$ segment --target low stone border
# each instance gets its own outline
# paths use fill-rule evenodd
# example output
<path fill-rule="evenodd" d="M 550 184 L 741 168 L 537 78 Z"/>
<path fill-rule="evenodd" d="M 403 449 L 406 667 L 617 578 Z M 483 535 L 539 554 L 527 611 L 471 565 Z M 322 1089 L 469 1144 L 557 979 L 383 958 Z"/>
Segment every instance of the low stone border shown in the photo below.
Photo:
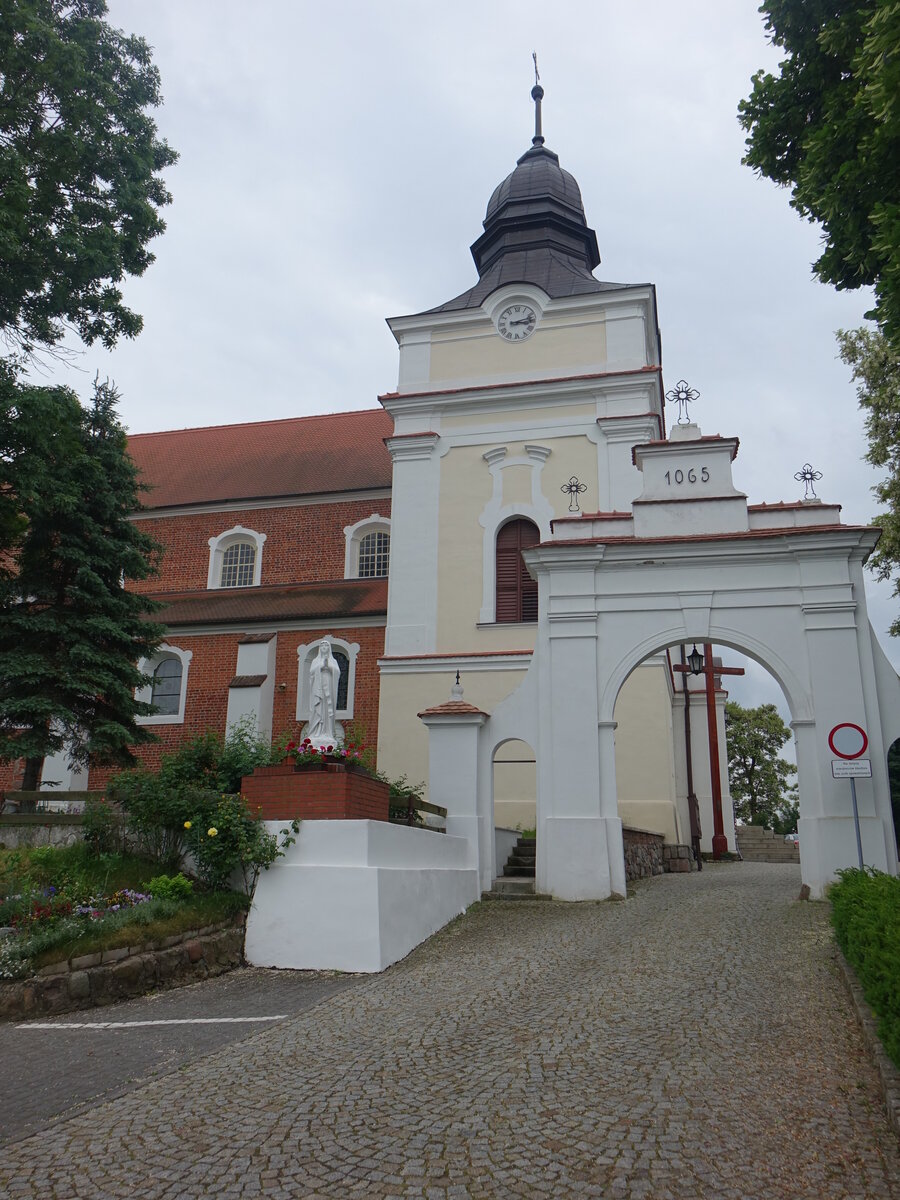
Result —
<path fill-rule="evenodd" d="M 622 825 L 626 880 L 631 881 L 672 872 L 687 872 L 697 869 L 691 846 L 666 844 L 662 835 L 656 832 Z"/>
<path fill-rule="evenodd" d="M 866 1044 L 875 1062 L 880 1079 L 887 1115 L 894 1130 L 900 1138 L 900 1072 L 886 1053 L 877 1032 L 877 1020 L 865 998 L 855 973 L 836 943 L 834 947 L 838 964 Z"/>
<path fill-rule="evenodd" d="M 237 921 L 230 920 L 168 937 L 160 943 L 147 946 L 125 947 L 74 957 L 69 960 L 47 965 L 31 978 L 0 984 L 0 1019 L 13 1020 L 56 1014 L 108 1004 L 139 995 L 158 988 L 170 988 L 227 972 L 242 964 L 245 916 L 241 914 Z"/>

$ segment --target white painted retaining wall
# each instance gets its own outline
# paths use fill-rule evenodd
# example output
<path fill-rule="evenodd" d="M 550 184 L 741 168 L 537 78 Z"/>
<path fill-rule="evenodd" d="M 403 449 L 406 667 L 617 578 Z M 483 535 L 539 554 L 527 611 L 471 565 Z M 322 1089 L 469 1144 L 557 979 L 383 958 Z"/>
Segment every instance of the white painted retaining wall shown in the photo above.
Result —
<path fill-rule="evenodd" d="M 505 827 L 496 826 L 494 831 L 495 851 L 495 878 L 501 877 L 506 863 L 521 834 L 521 830 L 512 830 Z"/>
<path fill-rule="evenodd" d="M 259 879 L 247 924 L 245 956 L 251 965 L 281 968 L 378 972 L 400 959 L 479 898 L 478 872 L 469 862 L 466 840 L 422 829 L 364 820 L 302 821 L 296 843 Z M 284 821 L 265 822 L 268 831 L 278 833 Z"/>

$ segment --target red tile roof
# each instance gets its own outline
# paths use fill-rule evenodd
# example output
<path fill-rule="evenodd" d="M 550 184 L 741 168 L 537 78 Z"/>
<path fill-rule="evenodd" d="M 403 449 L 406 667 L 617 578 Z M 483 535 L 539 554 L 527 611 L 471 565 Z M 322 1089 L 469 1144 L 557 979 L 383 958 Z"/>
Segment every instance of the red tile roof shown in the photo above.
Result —
<path fill-rule="evenodd" d="M 153 488 L 142 499 L 148 509 L 215 502 L 351 491 L 391 487 L 391 458 L 382 441 L 393 433 L 393 420 L 382 408 L 334 414 L 134 435 L 129 437 L 129 450 L 143 480 Z"/>
<path fill-rule="evenodd" d="M 165 606 L 152 617 L 171 627 L 213 624 L 217 625 L 316 619 L 327 620 L 340 617 L 381 617 L 387 613 L 387 579 L 330 581 L 315 584 L 224 589 L 154 595 Z"/>
<path fill-rule="evenodd" d="M 476 715 L 489 716 L 484 711 L 463 700 L 450 700 L 440 705 L 429 708 L 418 713 L 419 718 L 435 716 Z"/>

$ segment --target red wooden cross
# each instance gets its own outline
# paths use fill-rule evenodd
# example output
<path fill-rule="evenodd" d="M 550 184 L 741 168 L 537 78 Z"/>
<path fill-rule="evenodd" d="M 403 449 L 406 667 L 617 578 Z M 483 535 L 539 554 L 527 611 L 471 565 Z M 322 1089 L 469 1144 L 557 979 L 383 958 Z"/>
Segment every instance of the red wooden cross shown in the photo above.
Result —
<path fill-rule="evenodd" d="M 718 861 L 727 850 L 727 839 L 724 833 L 724 827 L 722 805 L 721 774 L 715 700 L 715 675 L 745 675 L 744 668 L 729 668 L 714 665 L 712 644 L 707 642 L 704 646 L 704 664 L 699 672 L 692 672 L 689 665 L 673 664 L 673 670 L 687 674 L 695 673 L 705 676 L 707 717 L 714 830 L 712 841 L 713 858 Z M 686 694 L 685 703 L 691 702 Z M 685 692 L 687 692 L 687 679 L 685 679 Z M 686 747 L 687 753 L 690 754 L 690 748 Z"/>

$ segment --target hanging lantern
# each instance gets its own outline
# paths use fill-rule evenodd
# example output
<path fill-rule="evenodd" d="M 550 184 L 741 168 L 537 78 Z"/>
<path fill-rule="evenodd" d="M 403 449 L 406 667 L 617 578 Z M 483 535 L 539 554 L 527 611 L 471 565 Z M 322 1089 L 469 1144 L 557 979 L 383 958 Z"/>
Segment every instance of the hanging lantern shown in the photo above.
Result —
<path fill-rule="evenodd" d="M 704 657 L 694 644 L 691 653 L 686 657 L 690 668 L 691 675 L 699 675 L 703 673 L 704 665 Z"/>

